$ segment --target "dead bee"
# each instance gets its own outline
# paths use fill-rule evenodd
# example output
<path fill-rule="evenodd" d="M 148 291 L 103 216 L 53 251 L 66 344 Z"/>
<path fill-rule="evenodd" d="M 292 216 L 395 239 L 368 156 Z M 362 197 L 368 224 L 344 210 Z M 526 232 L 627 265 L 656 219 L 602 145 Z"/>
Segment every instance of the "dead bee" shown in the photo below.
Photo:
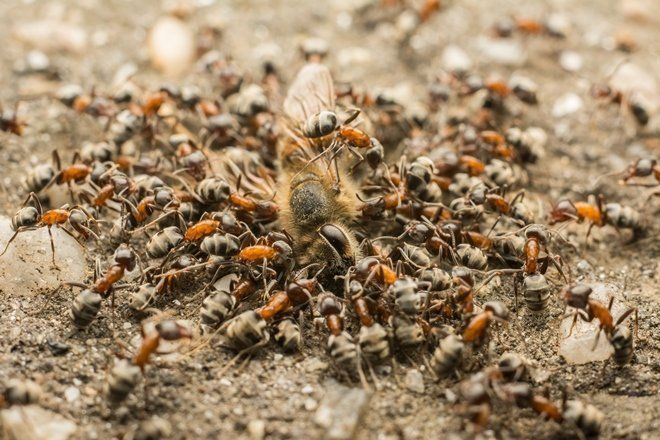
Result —
<path fill-rule="evenodd" d="M 350 266 L 354 264 L 358 255 L 358 248 L 354 234 L 348 225 L 357 214 L 358 201 L 355 195 L 357 191 L 345 170 L 345 164 L 341 156 L 328 160 L 324 153 L 328 147 L 326 138 L 310 139 L 305 136 L 303 129 L 310 116 L 326 111 L 333 111 L 335 104 L 335 95 L 331 76 L 326 66 L 315 63 L 303 67 L 289 89 L 284 105 L 284 119 L 285 133 L 278 145 L 278 154 L 281 166 L 277 192 L 278 204 L 282 209 L 280 216 L 282 228 L 291 234 L 299 264 L 304 265 L 319 261 L 326 265 L 320 281 L 328 288 L 335 284 L 334 275 L 344 275 Z"/>
<path fill-rule="evenodd" d="M 107 397 L 111 404 L 115 405 L 124 401 L 137 385 L 142 375 L 140 367 L 131 363 L 126 359 L 117 360 L 107 377 L 104 389 Z"/>
<path fill-rule="evenodd" d="M 293 319 L 287 318 L 280 321 L 277 325 L 277 331 L 274 337 L 275 341 L 286 351 L 297 351 L 300 347 L 302 338 L 301 334 L 300 327 Z"/>

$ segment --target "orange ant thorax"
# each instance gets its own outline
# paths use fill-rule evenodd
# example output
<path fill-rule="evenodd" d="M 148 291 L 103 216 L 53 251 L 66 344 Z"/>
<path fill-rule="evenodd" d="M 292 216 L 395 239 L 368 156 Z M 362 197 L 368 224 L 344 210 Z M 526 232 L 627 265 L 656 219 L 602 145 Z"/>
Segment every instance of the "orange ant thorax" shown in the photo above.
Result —
<path fill-rule="evenodd" d="M 207 236 L 215 232 L 221 225 L 219 221 L 210 219 L 206 219 L 198 222 L 194 225 L 187 229 L 184 235 L 184 240 L 189 241 L 198 241 Z"/>
<path fill-rule="evenodd" d="M 603 226 L 603 217 L 601 212 L 598 207 L 585 202 L 575 202 L 574 204 L 577 214 L 580 219 L 585 219 L 598 226 Z"/>
<path fill-rule="evenodd" d="M 369 136 L 361 130 L 348 126 L 344 126 L 339 129 L 340 136 L 344 138 L 349 142 L 358 148 L 367 148 L 371 146 L 371 140 Z"/>
<path fill-rule="evenodd" d="M 41 217 L 41 222 L 46 225 L 50 225 L 61 224 L 67 221 L 69 217 L 69 211 L 62 209 L 53 209 L 45 212 Z"/>
<path fill-rule="evenodd" d="M 255 261 L 263 259 L 270 260 L 276 256 L 277 252 L 273 247 L 264 245 L 252 245 L 254 246 L 249 246 L 241 250 L 238 255 L 239 259 L 245 261 Z"/>

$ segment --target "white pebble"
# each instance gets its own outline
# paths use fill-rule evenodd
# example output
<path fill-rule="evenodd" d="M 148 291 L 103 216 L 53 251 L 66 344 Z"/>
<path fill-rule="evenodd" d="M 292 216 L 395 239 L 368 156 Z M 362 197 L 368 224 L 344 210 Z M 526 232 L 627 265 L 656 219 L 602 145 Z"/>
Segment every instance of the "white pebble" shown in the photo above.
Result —
<path fill-rule="evenodd" d="M 559 62 L 562 68 L 567 71 L 572 72 L 577 72 L 582 68 L 583 64 L 583 58 L 579 53 L 572 51 L 566 50 L 568 51 L 562 51 L 560 55 Z"/>
<path fill-rule="evenodd" d="M 583 104 L 583 100 L 577 94 L 573 93 L 566 93 L 556 100 L 553 106 L 552 113 L 554 117 L 559 118 L 569 115 L 578 111 L 582 108 Z"/>
<path fill-rule="evenodd" d="M 441 65 L 447 70 L 454 72 L 465 72 L 471 69 L 472 65 L 472 61 L 465 51 L 460 47 L 456 45 L 448 45 L 444 50 L 441 57 Z"/>
<path fill-rule="evenodd" d="M 195 54 L 195 36 L 186 23 L 173 17 L 166 16 L 159 19 L 152 28 L 149 34 L 148 41 L 148 45 L 151 61 L 154 66 L 168 75 L 176 76 L 181 74 L 187 70 L 193 62 Z"/>
<path fill-rule="evenodd" d="M 79 389 L 73 386 L 67 387 L 64 393 L 65 398 L 68 402 L 72 402 L 76 401 L 79 397 L 80 393 Z"/>

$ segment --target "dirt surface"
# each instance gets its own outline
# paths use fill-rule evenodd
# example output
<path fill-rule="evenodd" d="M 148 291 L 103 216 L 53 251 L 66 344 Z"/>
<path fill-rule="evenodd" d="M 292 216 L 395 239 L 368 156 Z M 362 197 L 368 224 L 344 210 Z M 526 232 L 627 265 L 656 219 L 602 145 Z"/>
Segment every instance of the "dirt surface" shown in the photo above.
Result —
<path fill-rule="evenodd" d="M 555 295 L 545 311 L 535 314 L 520 306 L 510 325 L 500 330 L 491 347 L 493 358 L 512 350 L 533 361 L 535 385 L 546 386 L 557 402 L 564 386 L 605 413 L 601 438 L 659 439 L 660 327 L 660 246 L 659 197 L 648 199 L 648 188 L 618 186 L 616 177 L 597 177 L 621 169 L 641 156 L 659 156 L 658 113 L 644 130 L 638 130 L 628 114 L 589 96 L 592 83 L 603 82 L 620 60 L 628 59 L 660 82 L 660 38 L 657 7 L 638 19 L 625 17 L 620 2 L 610 0 L 529 2 L 509 1 L 443 1 L 443 8 L 415 32 L 409 46 L 397 44 L 397 13 L 383 14 L 368 9 L 353 11 L 356 1 L 309 2 L 305 1 L 207 1 L 188 18 L 194 29 L 210 23 L 223 28 L 218 49 L 232 56 L 245 72 L 258 72 L 265 52 L 271 54 L 285 81 L 289 81 L 303 62 L 297 47 L 306 36 L 317 36 L 330 42 L 329 64 L 337 81 L 348 81 L 371 90 L 394 87 L 407 88 L 416 100 L 425 101 L 427 84 L 442 68 L 441 55 L 447 44 L 457 44 L 470 56 L 475 72 L 509 77 L 513 72 L 529 77 L 539 85 L 537 106 L 524 106 L 516 119 L 522 127 L 539 126 L 547 133 L 546 157 L 529 167 L 530 181 L 526 194 L 541 219 L 558 197 L 585 200 L 588 194 L 603 193 L 608 201 L 619 201 L 640 210 L 646 226 L 646 238 L 628 245 L 628 230 L 619 234 L 611 227 L 593 229 L 588 246 L 583 243 L 587 225 L 570 225 L 563 231 L 578 248 L 561 247 L 561 253 L 575 278 L 614 284 L 616 298 L 639 309 L 639 331 L 632 364 L 617 369 L 611 361 L 569 366 L 558 354 L 563 302 Z M 0 383 L 15 378 L 40 382 L 44 394 L 41 405 L 77 423 L 75 438 L 119 438 L 134 431 L 138 423 L 156 414 L 171 423 L 172 438 L 321 438 L 327 430 L 317 411 L 329 389 L 338 386 L 361 387 L 359 382 L 346 378 L 325 354 L 326 335 L 305 321 L 302 352 L 290 356 L 272 344 L 244 365 L 228 365 L 234 354 L 211 346 L 191 353 L 157 361 L 148 371 L 145 389 L 139 388 L 121 407 L 110 409 L 101 390 L 119 341 L 129 342 L 138 334 L 142 317 L 127 309 L 125 293 L 118 292 L 114 337 L 108 310 L 87 330 L 72 335 L 68 314 L 72 290 L 17 289 L 0 291 Z M 205 76 L 194 73 L 183 79 L 167 79 L 150 67 L 144 42 L 149 28 L 164 11 L 162 3 L 153 1 L 83 0 L 75 2 L 0 1 L 0 101 L 7 107 L 20 99 L 20 114 L 29 124 L 23 137 L 0 133 L 0 213 L 11 216 L 27 195 L 22 183 L 27 167 L 48 160 L 54 148 L 67 160 L 82 140 L 100 140 L 103 129 L 90 118 L 78 116 L 51 97 L 58 87 L 69 82 L 104 89 L 123 65 L 136 64 L 135 82 L 152 89 L 165 81 L 193 82 L 207 88 Z M 354 433 L 358 439 L 469 438 L 473 436 L 454 404 L 456 379 L 435 381 L 417 353 L 396 356 L 396 365 L 378 370 L 378 389 L 371 383 L 367 405 L 350 412 L 364 412 Z M 571 24 L 565 39 L 515 36 L 505 41 L 519 45 L 522 58 L 511 65 L 488 58 L 495 50 L 483 48 L 495 21 L 513 14 L 540 19 L 558 12 Z M 60 78 L 18 73 L 33 44 L 18 37 L 18 28 L 41 18 L 78 27 L 87 40 L 78 52 L 50 46 L 42 39 L 40 45 Z M 504 438 L 575 438 L 574 429 L 538 418 L 530 409 L 496 408 L 489 430 L 480 435 Z M 173 291 L 158 303 L 176 316 L 196 320 L 202 296 Z M 563 118 L 552 115 L 557 99 L 570 91 L 582 98 L 582 109 Z M 480 301 L 499 300 L 513 308 L 512 286 L 506 281 L 481 293 Z M 558 62 L 562 50 L 576 51 L 583 61 L 577 72 L 567 72 Z M 630 32 L 637 48 L 629 54 L 611 48 L 615 33 Z M 53 348 L 55 342 L 68 346 L 64 354 Z M 423 387 L 416 383 L 414 369 L 422 373 Z M 561 278 L 552 274 L 552 281 L 561 285 Z"/>

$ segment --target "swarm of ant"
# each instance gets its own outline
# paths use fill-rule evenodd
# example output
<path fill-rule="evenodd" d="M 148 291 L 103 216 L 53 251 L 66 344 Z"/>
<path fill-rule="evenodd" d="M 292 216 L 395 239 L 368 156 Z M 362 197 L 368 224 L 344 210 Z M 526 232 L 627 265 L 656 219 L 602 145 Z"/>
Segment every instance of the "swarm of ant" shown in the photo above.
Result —
<path fill-rule="evenodd" d="M 591 405 L 565 396 L 560 405 L 532 385 L 526 359 L 509 352 L 492 366 L 483 356 L 494 333 L 504 330 L 512 312 L 501 302 L 487 300 L 483 293 L 493 279 L 511 277 L 516 308 L 520 291 L 524 307 L 541 314 L 556 296 L 575 309 L 574 320 L 598 321 L 619 366 L 631 362 L 635 343 L 627 318 L 637 311 L 632 308 L 615 321 L 608 306 L 591 299 L 589 285 L 575 284 L 560 252 L 568 246 L 557 223 L 584 222 L 591 228 L 608 226 L 630 230 L 631 241 L 642 237 L 645 229 L 638 211 L 615 202 L 558 200 L 547 218 L 537 218 L 525 202 L 526 164 L 540 160 L 542 152 L 526 130 L 502 123 L 509 99 L 535 104 L 535 90 L 469 74 L 447 74 L 430 84 L 427 111 L 410 118 L 400 103 L 334 82 L 324 62 L 325 51 L 313 47 L 305 54 L 306 62 L 284 94 L 280 73 L 268 63 L 260 83 L 248 84 L 232 61 L 212 52 L 203 58 L 207 73 L 220 81 L 219 95 L 203 96 L 195 87 L 165 86 L 150 92 L 127 86 L 110 96 L 69 86 L 60 90 L 59 99 L 74 112 L 91 116 L 106 127 L 106 140 L 86 144 L 67 165 L 53 151 L 53 163 L 36 166 L 27 178 L 29 197 L 12 218 L 13 235 L 2 251 L 3 255 L 19 233 L 39 227 L 59 227 L 85 247 L 93 239 L 97 249 L 114 248 L 111 264 L 104 268 L 98 258 L 91 283 L 68 282 L 60 288 L 78 288 L 69 313 L 73 329 L 85 332 L 105 309 L 112 315 L 117 290 L 128 290 L 128 306 L 137 313 L 156 313 L 144 323 L 141 345 L 130 355 L 120 354 L 110 367 L 105 388 L 109 403 L 115 406 L 133 392 L 163 341 L 190 339 L 192 350 L 208 350 L 217 344 L 237 354 L 231 364 L 268 348 L 271 338 L 289 352 L 299 350 L 306 330 L 327 335 L 327 354 L 344 380 L 378 383 L 373 367 L 383 363 L 395 364 L 402 354 L 422 360 L 435 378 L 451 381 L 461 396 L 457 405 L 477 430 L 487 427 L 494 404 L 532 408 L 538 415 L 578 430 L 584 436 L 598 434 L 603 415 Z M 197 331 L 158 311 L 167 293 L 189 284 L 193 274 L 196 293 L 203 295 Z M 628 186 L 653 175 L 658 186 L 660 168 L 655 160 L 643 158 L 630 166 L 620 181 Z M 50 207 L 45 194 L 52 185 L 67 186 L 72 204 Z M 480 102 L 475 112 L 439 118 L 440 108 L 468 100 Z M 21 136 L 24 125 L 15 112 L 2 112 L 1 129 Z M 11 402 L 29 401 L 29 391 L 11 388 L 4 398 Z M 139 281 L 120 284 L 126 273 L 139 268 Z M 51 234 L 52 265 L 57 266 L 56 248 Z M 556 282 L 550 280 L 549 267 L 557 271 Z M 516 28 L 526 30 L 532 25 L 521 21 Z"/>

